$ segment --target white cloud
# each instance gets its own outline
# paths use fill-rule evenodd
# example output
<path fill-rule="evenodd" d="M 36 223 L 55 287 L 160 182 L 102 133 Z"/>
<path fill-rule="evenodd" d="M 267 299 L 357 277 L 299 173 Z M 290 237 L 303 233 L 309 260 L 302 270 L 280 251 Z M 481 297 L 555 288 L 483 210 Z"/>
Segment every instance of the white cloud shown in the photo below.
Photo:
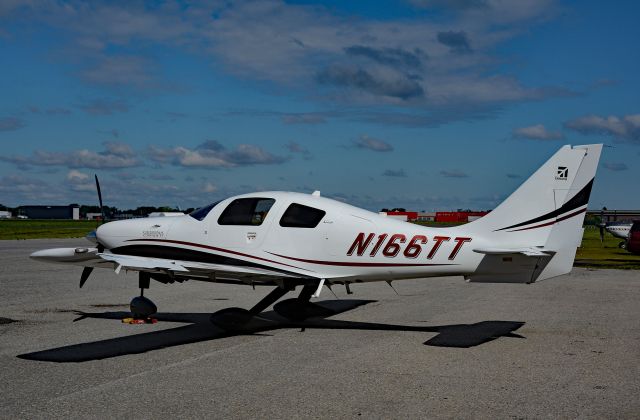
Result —
<path fill-rule="evenodd" d="M 202 192 L 208 193 L 212 193 L 217 191 L 218 190 L 217 186 L 216 186 L 210 182 L 206 182 L 203 186 L 202 188 Z"/>
<path fill-rule="evenodd" d="M 85 182 L 89 179 L 89 175 L 76 170 L 71 170 L 67 173 L 66 180 L 72 182 Z"/>
<path fill-rule="evenodd" d="M 2 197 L 2 204 L 10 206 L 28 203 L 41 204 L 44 202 L 57 203 L 61 203 L 65 196 L 61 191 L 55 191 L 57 190 L 40 178 L 31 178 L 16 174 L 12 175 L 6 175 L 0 178 L 0 193 Z"/>
<path fill-rule="evenodd" d="M 605 117 L 594 115 L 590 115 L 574 119 L 565 123 L 565 127 L 586 135 L 598 134 L 611 136 L 618 140 L 631 142 L 640 144 L 640 114 L 631 114 L 620 117 L 616 116 Z"/>
<path fill-rule="evenodd" d="M 468 118 L 470 114 L 465 107 L 497 106 L 505 102 L 534 100 L 568 93 L 560 89 L 526 87 L 514 78 L 501 75 L 495 55 L 497 46 L 528 30 L 531 26 L 552 16 L 556 9 L 554 0 L 488 0 L 424 1 L 423 7 L 452 9 L 458 11 L 436 20 L 425 17 L 401 20 L 356 18 L 340 15 L 323 6 L 287 3 L 276 0 L 266 0 L 261 2 L 197 3 L 186 7 L 177 2 L 162 2 L 152 6 L 143 2 L 68 3 L 50 2 L 12 11 L 67 32 L 74 45 L 71 51 L 82 78 L 90 83 L 159 88 L 167 83 L 156 83 L 158 64 L 152 61 L 157 48 L 174 48 L 207 57 L 234 76 L 290 87 L 303 94 L 353 105 L 410 105 L 416 109 L 433 111 L 445 109 L 461 118 Z M 126 104 L 96 104 L 84 107 L 87 112 L 99 115 L 126 111 Z M 283 116 L 285 123 L 322 123 L 323 116 Z M 469 54 L 450 54 L 452 48 Z"/>
<path fill-rule="evenodd" d="M 240 166 L 246 166 L 260 164 L 280 164 L 287 160 L 285 157 L 274 155 L 257 146 L 248 144 L 240 144 L 234 149 L 228 149 L 216 141 L 206 141 L 194 149 L 191 149 L 181 146 L 170 148 L 163 148 L 152 146 L 149 149 L 149 158 L 154 161 L 160 163 L 169 163 L 176 166 L 191 167 L 226 168 Z"/>
<path fill-rule="evenodd" d="M 136 157 L 130 146 L 119 142 L 104 142 L 105 150 L 97 152 L 84 149 L 68 152 L 52 152 L 40 150 L 34 151 L 31 156 L 0 156 L 0 161 L 4 161 L 15 164 L 22 167 L 35 166 L 64 166 L 72 168 L 113 169 L 140 166 L 141 162 Z"/>
<path fill-rule="evenodd" d="M 148 60 L 142 57 L 127 55 L 118 55 L 114 56 L 100 57 L 93 66 L 84 70 L 81 74 L 84 79 L 93 83 L 109 85 L 134 85 L 138 87 L 146 87 L 150 85 L 153 79 L 153 72 L 152 70 L 155 66 Z"/>
<path fill-rule="evenodd" d="M 564 135 L 559 131 L 550 131 L 546 129 L 544 125 L 540 124 L 531 126 L 514 129 L 513 132 L 513 137 L 518 138 L 524 139 L 543 140 L 559 140 L 564 138 Z"/>
<path fill-rule="evenodd" d="M 355 147 L 362 149 L 366 149 L 379 152 L 388 152 L 393 151 L 393 146 L 390 144 L 378 139 L 371 137 L 367 135 L 362 135 L 357 139 L 353 141 Z"/>

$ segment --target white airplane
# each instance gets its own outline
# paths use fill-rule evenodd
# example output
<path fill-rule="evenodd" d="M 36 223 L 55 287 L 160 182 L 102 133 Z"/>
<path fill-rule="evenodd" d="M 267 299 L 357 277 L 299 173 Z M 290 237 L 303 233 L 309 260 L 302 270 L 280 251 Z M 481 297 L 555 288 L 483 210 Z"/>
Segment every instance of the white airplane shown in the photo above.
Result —
<path fill-rule="evenodd" d="M 141 295 L 131 301 L 131 310 L 135 317 L 145 318 L 156 312 L 156 306 L 141 294 L 152 279 L 164 283 L 181 282 L 188 279 L 233 284 L 275 286 L 274 290 L 251 309 L 230 308 L 212 315 L 212 323 L 227 329 L 240 327 L 298 286 L 302 287 L 299 297 L 275 304 L 274 310 L 285 317 L 300 320 L 322 314 L 323 308 L 308 301 L 319 295 L 323 286 L 345 285 L 350 294 L 349 284 L 364 282 L 385 281 L 458 275 L 470 282 L 530 283 L 570 273 L 583 232 L 582 226 L 602 147 L 597 144 L 561 148 L 508 198 L 488 215 L 465 225 L 443 228 L 426 227 L 396 220 L 337 201 L 321 197 L 320 193 L 262 192 L 236 196 L 214 203 L 181 217 L 163 217 L 116 221 L 101 225 L 91 237 L 97 243 L 95 247 L 61 248 L 38 251 L 30 255 L 35 260 L 83 266 L 80 288 L 95 267 L 139 272 Z"/>
<path fill-rule="evenodd" d="M 627 244 L 631 228 L 632 228 L 633 222 L 611 222 L 600 225 L 600 233 L 601 243 L 604 239 L 604 229 L 608 232 L 613 236 L 617 238 L 624 239 L 617 245 L 623 249 L 627 249 Z"/>
<path fill-rule="evenodd" d="M 630 230 L 634 222 L 614 222 L 612 223 L 607 223 L 605 226 L 605 230 L 612 234 L 615 237 L 623 239 L 628 239 Z"/>

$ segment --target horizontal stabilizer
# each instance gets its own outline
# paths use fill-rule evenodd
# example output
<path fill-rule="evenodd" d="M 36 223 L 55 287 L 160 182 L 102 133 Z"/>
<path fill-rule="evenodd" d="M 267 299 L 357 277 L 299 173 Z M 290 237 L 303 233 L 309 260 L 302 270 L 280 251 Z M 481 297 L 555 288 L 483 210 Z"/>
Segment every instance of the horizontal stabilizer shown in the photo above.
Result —
<path fill-rule="evenodd" d="M 476 271 L 465 278 L 470 282 L 493 283 L 523 283 L 527 284 L 535 282 L 540 273 L 547 265 L 553 256 L 537 250 L 539 255 L 529 255 L 525 253 L 531 251 L 526 248 L 515 253 L 512 248 L 509 252 L 491 253 L 486 253 L 483 258 Z"/>
<path fill-rule="evenodd" d="M 489 255 L 512 255 L 519 254 L 524 255 L 530 257 L 549 257 L 556 253 L 555 251 L 533 247 L 524 247 L 522 248 L 481 248 L 473 249 L 474 252 Z"/>

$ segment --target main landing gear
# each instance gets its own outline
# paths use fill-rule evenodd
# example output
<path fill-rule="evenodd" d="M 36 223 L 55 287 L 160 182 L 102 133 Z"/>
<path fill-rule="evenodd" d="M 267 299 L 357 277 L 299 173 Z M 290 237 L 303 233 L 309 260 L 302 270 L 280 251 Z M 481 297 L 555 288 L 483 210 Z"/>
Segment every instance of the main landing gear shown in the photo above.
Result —
<path fill-rule="evenodd" d="M 289 292 L 295 290 L 296 284 L 290 281 L 286 281 L 273 290 L 249 310 L 241 308 L 227 308 L 212 314 L 210 319 L 213 324 L 225 330 L 232 331 L 241 329 L 253 318 L 275 303 L 273 308 L 276 313 L 286 319 L 293 322 L 300 322 L 312 317 L 327 316 L 333 314 L 330 310 L 309 301 L 312 296 L 321 286 L 321 281 L 304 284 L 297 298 L 288 299 L 277 303 L 276 302 Z M 149 273 L 139 271 L 139 280 L 140 296 L 134 297 L 130 303 L 132 318 L 128 318 L 122 321 L 130 323 L 152 323 L 156 320 L 151 316 L 157 313 L 157 307 L 151 300 L 144 296 L 144 290 L 149 288 L 151 277 Z"/>
<path fill-rule="evenodd" d="M 295 285 L 285 281 L 282 286 L 278 286 L 249 310 L 241 308 L 229 308 L 221 310 L 213 314 L 210 319 L 212 323 L 218 327 L 229 331 L 241 329 L 254 317 L 276 302 L 290 291 L 295 290 Z M 274 312 L 290 321 L 299 322 L 311 317 L 318 316 L 327 316 L 331 314 L 329 310 L 308 301 L 319 287 L 319 283 L 310 283 L 304 285 L 298 297 L 285 300 L 274 305 Z"/>

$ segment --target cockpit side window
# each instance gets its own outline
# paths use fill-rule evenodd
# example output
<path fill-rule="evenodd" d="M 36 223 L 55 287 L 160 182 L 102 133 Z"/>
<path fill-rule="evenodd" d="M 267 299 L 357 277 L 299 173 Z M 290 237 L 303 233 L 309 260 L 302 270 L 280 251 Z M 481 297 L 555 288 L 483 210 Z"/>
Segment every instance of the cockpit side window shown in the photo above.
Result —
<path fill-rule="evenodd" d="M 276 201 L 274 199 L 266 198 L 243 198 L 237 199 L 230 203 L 222 213 L 218 220 L 219 225 L 248 225 L 257 226 L 263 223 L 270 209 Z"/>
<path fill-rule="evenodd" d="M 216 202 L 208 205 L 204 207 L 199 208 L 189 214 L 189 217 L 190 216 L 200 221 L 204 220 L 204 219 L 214 207 L 220 203 L 222 201 L 218 201 Z"/>
<path fill-rule="evenodd" d="M 280 221 L 280 226 L 284 227 L 303 228 L 315 228 L 326 214 L 325 211 L 300 204 L 292 203 L 284 213 Z"/>

